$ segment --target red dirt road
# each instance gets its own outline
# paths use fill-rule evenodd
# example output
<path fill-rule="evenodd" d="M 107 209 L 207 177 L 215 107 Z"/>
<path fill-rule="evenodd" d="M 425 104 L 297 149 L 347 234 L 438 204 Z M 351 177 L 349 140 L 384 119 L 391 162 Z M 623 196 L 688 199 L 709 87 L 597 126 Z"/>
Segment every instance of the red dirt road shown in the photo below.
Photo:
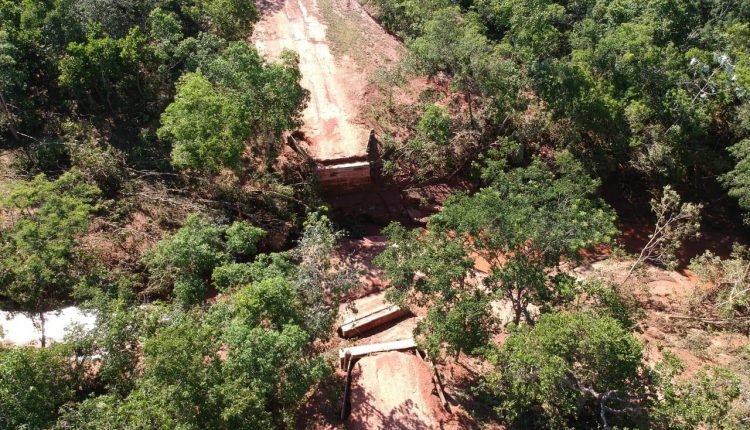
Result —
<path fill-rule="evenodd" d="M 312 156 L 319 161 L 365 155 L 369 132 L 364 126 L 355 123 L 367 84 L 367 77 L 350 61 L 341 61 L 333 57 L 329 41 L 326 36 L 327 28 L 321 17 L 316 0 L 264 0 L 256 3 L 262 14 L 262 20 L 256 24 L 252 39 L 258 50 L 269 58 L 277 58 L 284 49 L 290 49 L 299 53 L 303 87 L 310 91 L 310 100 L 303 114 L 303 131 Z"/>

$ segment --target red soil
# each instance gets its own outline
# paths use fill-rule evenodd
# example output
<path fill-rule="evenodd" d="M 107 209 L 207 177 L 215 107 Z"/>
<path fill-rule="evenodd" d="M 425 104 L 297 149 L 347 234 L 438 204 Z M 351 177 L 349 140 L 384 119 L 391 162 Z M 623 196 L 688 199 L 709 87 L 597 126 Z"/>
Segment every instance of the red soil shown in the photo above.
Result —
<path fill-rule="evenodd" d="M 412 430 L 441 428 L 446 429 L 459 428 L 458 424 L 450 420 L 453 418 L 443 410 L 437 396 L 432 393 L 434 388 L 430 367 L 412 352 L 388 352 L 360 359 L 355 365 L 352 371 L 351 412 L 347 428 L 375 430 L 380 429 L 407 429 Z"/>
<path fill-rule="evenodd" d="M 367 76 L 350 61 L 345 61 L 334 58 L 326 35 L 327 27 L 323 22 L 316 0 L 265 0 L 257 3 L 264 16 L 256 25 L 252 40 L 258 49 L 269 58 L 278 57 L 284 49 L 291 49 L 299 53 L 299 66 L 302 73 L 302 86 L 310 91 L 310 100 L 303 114 L 305 140 L 313 157 L 319 160 L 334 159 L 365 155 L 369 132 L 367 128 L 354 122 L 359 113 L 360 104 L 367 85 Z"/>
<path fill-rule="evenodd" d="M 357 288 L 347 293 L 345 299 L 356 299 L 379 292 L 385 288 L 388 283 L 381 279 L 382 271 L 373 264 L 373 259 L 385 249 L 386 245 L 386 238 L 383 236 L 367 236 L 360 239 L 345 239 L 340 242 L 337 250 L 337 254 L 333 259 L 338 261 L 345 259 L 355 266 L 358 270 L 360 274 L 359 283 Z"/>

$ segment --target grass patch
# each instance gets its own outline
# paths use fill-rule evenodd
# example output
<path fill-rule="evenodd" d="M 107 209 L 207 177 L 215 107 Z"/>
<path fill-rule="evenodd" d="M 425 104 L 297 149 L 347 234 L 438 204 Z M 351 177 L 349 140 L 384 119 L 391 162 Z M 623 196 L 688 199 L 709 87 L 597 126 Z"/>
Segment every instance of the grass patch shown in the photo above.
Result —
<path fill-rule="evenodd" d="M 362 16 L 357 12 L 353 10 L 341 11 L 336 10 L 336 0 L 319 0 L 318 4 L 322 16 L 327 26 L 327 38 L 330 42 L 333 53 L 338 56 L 345 55 L 350 57 L 362 68 L 372 60 L 368 56 L 369 37 L 367 37 L 368 31 L 362 20 Z"/>

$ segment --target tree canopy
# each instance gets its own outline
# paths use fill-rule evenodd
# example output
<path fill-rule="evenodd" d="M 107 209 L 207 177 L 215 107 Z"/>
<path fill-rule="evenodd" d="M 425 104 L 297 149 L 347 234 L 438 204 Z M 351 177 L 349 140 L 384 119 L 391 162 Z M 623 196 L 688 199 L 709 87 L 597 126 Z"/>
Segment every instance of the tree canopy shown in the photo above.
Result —
<path fill-rule="evenodd" d="M 0 297 L 11 305 L 11 309 L 31 314 L 44 327 L 43 314 L 67 299 L 80 273 L 77 269 L 82 265 L 78 262 L 84 257 L 78 252 L 77 238 L 87 230 L 99 191 L 96 187 L 86 184 L 77 172 L 71 171 L 50 182 L 43 174 L 26 183 L 19 183 L 2 202 L 0 207 L 8 214 L 9 224 L 0 229 Z"/>
<path fill-rule="evenodd" d="M 253 153 L 262 157 L 263 164 L 273 161 L 278 151 L 282 133 L 299 125 L 299 118 L 308 94 L 299 84 L 300 76 L 296 66 L 296 54 L 287 53 L 280 64 L 266 65 L 256 51 L 245 43 L 239 42 L 229 45 L 224 52 L 207 65 L 205 74 L 201 71 L 185 74 L 178 83 L 174 102 L 167 107 L 162 116 L 162 126 L 159 130 L 159 137 L 173 141 L 172 162 L 175 167 L 217 172 L 222 168 L 239 169 L 241 159 L 248 143 Z"/>
<path fill-rule="evenodd" d="M 581 313 L 561 313 L 542 316 L 533 328 L 519 328 L 511 333 L 511 337 L 489 357 L 497 370 L 490 374 L 486 383 L 498 394 L 498 412 L 514 425 L 525 427 L 563 428 L 570 420 L 587 421 L 580 414 L 591 414 L 587 419 L 595 422 L 599 413 L 606 419 L 613 419 L 610 409 L 621 409 L 624 401 L 639 398 L 639 373 L 642 363 L 643 347 L 633 335 L 625 330 L 614 319 Z"/>
<path fill-rule="evenodd" d="M 395 224 L 385 231 L 392 245 L 377 258 L 387 277 L 397 288 L 401 300 L 430 303 L 430 313 L 424 324 L 437 337 L 432 343 L 437 346 L 446 341 L 458 350 L 477 348 L 492 326 L 488 305 L 492 298 L 509 300 L 512 304 L 517 324 L 523 316 L 530 323 L 529 304 L 548 308 L 572 299 L 574 282 L 570 276 L 555 270 L 563 258 L 576 259 L 578 251 L 610 241 L 616 231 L 613 211 L 600 200 L 593 197 L 598 182 L 583 173 L 581 166 L 566 154 L 558 159 L 555 172 L 539 160 L 524 168 L 503 169 L 504 161 L 489 162 L 483 173 L 490 185 L 471 195 L 455 195 L 448 199 L 443 210 L 430 218 L 426 231 L 407 231 Z M 489 265 L 488 275 L 484 280 L 473 279 L 475 262 L 479 257 Z"/>

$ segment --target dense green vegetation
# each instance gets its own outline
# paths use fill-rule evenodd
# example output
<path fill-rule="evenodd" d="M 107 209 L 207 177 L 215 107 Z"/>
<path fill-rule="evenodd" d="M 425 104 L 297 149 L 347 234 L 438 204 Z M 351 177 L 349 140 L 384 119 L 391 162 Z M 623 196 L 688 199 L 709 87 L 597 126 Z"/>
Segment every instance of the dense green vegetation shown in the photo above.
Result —
<path fill-rule="evenodd" d="M 5 298 L 11 308 L 29 312 L 44 326 L 44 312 L 55 309 L 58 304 L 66 300 L 81 271 L 83 257 L 76 246 L 76 237 L 87 230 L 93 208 L 92 203 L 100 191 L 95 187 L 81 182 L 78 172 L 70 171 L 51 182 L 41 174 L 28 183 L 19 185 L 10 195 L 4 205 L 12 211 L 22 214 L 9 228 L 0 231 L 0 292 Z M 42 346 L 46 342 L 42 337 Z"/>
<path fill-rule="evenodd" d="M 625 196 L 630 185 L 656 190 L 668 182 L 680 190 L 690 191 L 698 200 L 713 201 L 717 195 L 732 196 L 746 209 L 748 115 L 750 8 L 742 1 L 683 0 L 616 1 L 484 0 L 462 2 L 410 0 L 374 0 L 369 1 L 382 23 L 404 39 L 410 49 L 409 70 L 447 81 L 452 89 L 464 93 L 463 106 L 452 105 L 451 152 L 461 165 L 472 161 L 478 148 L 505 146 L 509 140 L 521 146 L 520 158 L 527 161 L 547 148 L 568 150 L 583 162 L 589 172 L 611 183 Z M 434 152 L 428 145 L 416 149 L 410 140 L 396 145 L 392 160 L 406 169 L 420 170 Z M 416 120 L 394 120 L 413 131 L 416 139 L 423 135 Z M 403 151 L 422 153 L 403 159 L 398 155 Z M 435 168 L 436 178 L 453 172 Z M 721 204 L 733 207 L 732 200 L 724 198 Z"/>
<path fill-rule="evenodd" d="M 596 189 L 596 182 L 581 172 L 581 166 L 565 154 L 559 157 L 560 177 L 556 177 L 538 159 L 528 167 L 502 171 L 497 163 L 492 163 L 483 171 L 492 177 L 492 183 L 471 196 L 457 194 L 448 200 L 443 211 L 430 219 L 426 232 L 408 231 L 394 224 L 385 231 L 392 245 L 377 258 L 385 270 L 385 274 L 395 285 L 403 288 L 397 291 L 398 300 L 434 301 L 422 326 L 429 331 L 433 353 L 445 341 L 457 351 L 469 352 L 486 343 L 486 338 L 474 338 L 490 328 L 490 297 L 501 297 L 512 302 L 515 323 L 533 321 L 528 309 L 529 304 L 550 308 L 574 298 L 573 278 L 557 270 L 561 256 L 575 258 L 577 251 L 595 244 L 606 243 L 616 231 L 612 211 L 600 201 L 591 197 Z M 490 265 L 490 272 L 481 287 L 470 281 L 474 256 L 480 256 Z"/>
<path fill-rule="evenodd" d="M 687 388 L 675 382 L 681 362 L 673 357 L 659 365 L 663 373 L 648 368 L 643 352 L 644 345 L 631 334 L 634 310 L 618 293 L 617 285 L 597 285 L 579 281 L 561 267 L 580 258 L 579 252 L 594 245 L 608 243 L 616 232 L 613 210 L 595 196 L 598 182 L 585 174 L 580 163 L 563 151 L 550 167 L 537 158 L 528 167 L 509 169 L 501 158 L 486 163 L 480 172 L 487 185 L 472 195 L 453 194 L 440 214 L 432 215 L 425 231 L 409 230 L 395 223 L 385 230 L 391 245 L 375 259 L 395 288 L 389 293 L 395 302 L 429 307 L 427 314 L 414 331 L 423 347 L 433 356 L 469 354 L 487 359 L 494 368 L 485 375 L 480 389 L 499 417 L 513 428 L 585 428 L 621 426 L 640 428 L 689 428 L 707 424 L 719 428 L 740 428 L 739 418 L 727 415 L 731 402 L 741 394 L 736 376 L 724 369 L 702 374 Z M 499 301 L 509 303 L 512 315 L 509 321 L 500 321 L 491 306 Z M 744 284 L 733 287 L 734 306 L 746 302 Z M 735 267 L 734 277 L 743 278 L 747 273 L 736 274 L 737 265 L 706 254 L 713 264 Z M 499 347 L 490 339 L 508 329 L 510 337 Z M 474 268 L 478 256 L 487 264 L 486 275 L 478 275 Z M 718 277 L 722 271 L 697 260 L 694 264 Z M 710 403 L 706 397 L 716 401 L 705 409 L 698 404 Z"/>
<path fill-rule="evenodd" d="M 451 196 L 440 213 L 432 216 L 424 231 L 410 231 L 396 224 L 386 230 L 391 245 L 377 261 L 396 288 L 393 299 L 430 309 L 416 331 L 431 355 L 467 353 L 490 360 L 496 369 L 486 376 L 485 395 L 503 422 L 514 428 L 584 428 L 620 426 L 646 428 L 735 428 L 743 425 L 727 405 L 740 394 L 736 379 L 722 369 L 701 374 L 685 385 L 675 382 L 679 360 L 668 358 L 654 370 L 646 366 L 641 343 L 631 336 L 633 308 L 622 297 L 622 287 L 645 262 L 674 268 L 685 241 L 699 234 L 702 222 L 743 231 L 740 207 L 747 214 L 747 152 L 750 69 L 750 7 L 739 1 L 635 1 L 477 0 L 473 1 L 373 0 L 366 3 L 383 25 L 403 39 L 410 51 L 401 66 L 379 71 L 378 81 L 408 87 L 409 77 L 426 75 L 434 85 L 420 94 L 416 105 L 400 105 L 386 92 L 384 109 L 375 109 L 383 132 L 384 171 L 398 183 L 415 184 L 449 180 L 468 170 L 476 187 L 471 194 Z M 594 286 L 575 280 L 563 267 L 579 259 L 583 250 L 617 238 L 614 210 L 600 199 L 603 184 L 610 200 L 627 220 L 647 219 L 656 225 L 624 280 Z M 694 301 L 695 319 L 744 331 L 742 319 L 747 316 L 747 254 L 739 245 L 728 260 L 709 253 L 693 261 L 691 268 L 717 288 Z M 498 349 L 490 339 L 507 328 L 492 316 L 497 299 L 511 304 L 511 337 Z M 486 278 L 474 279 L 477 256 L 488 268 Z"/>
<path fill-rule="evenodd" d="M 479 427 L 485 418 L 510 428 L 742 429 L 750 420 L 747 376 L 716 365 L 690 369 L 667 349 L 649 344 L 638 295 L 641 270 L 677 267 L 685 240 L 698 236 L 703 221 L 726 229 L 736 242 L 743 242 L 750 205 L 750 3 L 739 0 L 370 0 L 367 4 L 381 24 L 404 41 L 408 52 L 401 63 L 375 72 L 372 80 L 383 92 L 383 102 L 373 107 L 384 173 L 394 186 L 461 182 L 463 191 L 453 193 L 420 229 L 394 222 L 383 229 L 389 243 L 375 261 L 390 284 L 389 299 L 424 312 L 413 334 L 432 360 L 470 366 L 467 396 Z M 73 304 L 97 316 L 92 330 L 73 327 L 63 342 L 49 344 L 43 335 L 39 347 L 0 347 L 0 429 L 256 429 L 297 427 L 314 391 L 335 378 L 330 340 L 343 296 L 359 283 L 356 269 L 334 252 L 343 235 L 328 216 L 307 159 L 286 147 L 285 138 L 300 127 L 308 96 L 294 51 L 269 62 L 247 40 L 261 14 L 251 0 L 0 0 L 0 310 L 28 315 L 44 334 L 46 313 Z M 750 252 L 737 243 L 731 256 L 706 252 L 690 262 L 691 271 L 711 286 L 674 320 L 719 333 L 748 333 L 750 317 Z M 652 231 L 617 279 L 583 280 L 571 269 L 602 246 L 620 259 L 618 216 L 645 219 Z M 393 91 L 416 77 L 428 77 L 414 103 L 403 105 Z M 750 369 L 750 348 L 726 352 L 744 357 L 745 370 Z"/>
<path fill-rule="evenodd" d="M 722 369 L 704 370 L 693 380 L 683 384 L 675 380 L 682 364 L 670 354 L 656 369 L 644 368 L 643 347 L 637 339 L 612 318 L 585 313 L 558 313 L 543 316 L 532 329 L 522 328 L 513 332 L 507 342 L 488 355 L 496 370 L 487 375 L 485 383 L 487 389 L 496 394 L 498 412 L 506 421 L 523 428 L 565 428 L 572 422 L 578 426 L 610 428 L 614 425 L 657 429 L 698 428 L 703 425 L 713 428 L 736 428 L 741 424 L 728 415 L 731 401 L 740 395 L 737 377 Z"/>
<path fill-rule="evenodd" d="M 1 416 L 4 428 L 75 428 L 88 429 L 195 428 L 270 428 L 291 426 L 309 390 L 332 372 L 330 363 L 322 359 L 312 341 L 329 335 L 338 309 L 337 297 L 352 285 L 352 278 L 341 274 L 332 277 L 328 257 L 337 236 L 326 217 L 310 216 L 299 246 L 288 253 L 258 255 L 253 263 L 229 263 L 243 269 L 222 272 L 227 296 L 209 307 L 189 307 L 204 297 L 205 282 L 219 262 L 228 263 L 232 245 L 224 246 L 222 234 L 228 235 L 227 245 L 244 233 L 257 240 L 258 230 L 239 222 L 225 228 L 195 216 L 189 216 L 184 227 L 171 237 L 165 239 L 147 256 L 150 279 L 160 286 L 172 282 L 176 301 L 139 306 L 129 289 L 115 288 L 89 289 L 86 304 L 98 317 L 97 327 L 91 332 L 73 332 L 66 344 L 40 349 L 20 347 L 0 350 L 0 397 L 4 405 Z"/>
<path fill-rule="evenodd" d="M 338 236 L 325 216 L 311 215 L 296 249 L 282 253 L 260 253 L 286 247 L 286 235 L 301 226 L 304 204 L 316 198 L 284 185 L 285 178 L 277 163 L 285 132 L 297 128 L 308 94 L 301 86 L 296 54 L 289 52 L 277 63 L 266 62 L 246 41 L 259 15 L 253 2 L 241 0 L 28 0 L 0 2 L 0 134 L 2 155 L 13 154 L 2 166 L 0 248 L 0 299 L 2 309 L 29 314 L 44 332 L 44 313 L 76 302 L 98 315 L 95 331 L 71 333 L 67 343 L 46 348 L 0 348 L 0 428 L 258 428 L 289 427 L 306 394 L 332 370 L 312 344 L 318 338 L 328 336 L 338 307 L 337 296 L 352 284 L 345 271 L 334 276 L 327 258 Z M 144 215 L 158 243 L 146 245 L 130 224 L 136 212 Z M 114 248 L 103 249 L 81 237 L 98 230 Z M 210 307 L 205 301 L 213 289 L 226 295 Z M 263 243 L 272 227 L 277 245 Z"/>

